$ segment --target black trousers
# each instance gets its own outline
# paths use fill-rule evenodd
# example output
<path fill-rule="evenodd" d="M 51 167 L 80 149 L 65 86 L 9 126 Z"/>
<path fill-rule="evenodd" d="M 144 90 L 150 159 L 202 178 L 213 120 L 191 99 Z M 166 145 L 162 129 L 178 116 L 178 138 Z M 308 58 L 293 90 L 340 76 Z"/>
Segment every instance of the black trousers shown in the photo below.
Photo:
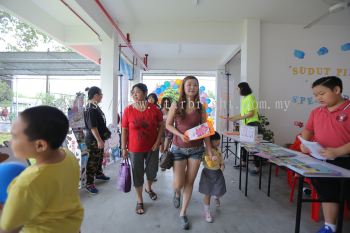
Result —
<path fill-rule="evenodd" d="M 243 162 L 245 162 L 248 155 L 248 153 L 246 149 L 244 148 L 242 148 L 241 153 L 241 157 Z M 254 156 L 254 163 L 255 167 L 259 168 L 260 166 L 260 159 L 256 156 Z M 251 122 L 246 125 L 250 126 L 259 126 L 259 124 L 258 122 Z M 258 128 L 258 134 L 259 132 L 259 127 Z"/>

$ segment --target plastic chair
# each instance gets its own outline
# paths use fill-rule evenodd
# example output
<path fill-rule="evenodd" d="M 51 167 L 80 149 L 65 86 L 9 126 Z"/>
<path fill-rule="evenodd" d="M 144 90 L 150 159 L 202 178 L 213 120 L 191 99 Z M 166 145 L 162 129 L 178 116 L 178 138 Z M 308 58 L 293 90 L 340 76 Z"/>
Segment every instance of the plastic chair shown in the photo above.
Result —
<path fill-rule="evenodd" d="M 295 186 L 297 182 L 298 175 L 293 172 L 289 170 L 287 172 L 287 180 L 288 184 L 291 188 L 291 191 L 289 201 L 293 202 L 295 187 Z M 311 218 L 316 222 L 320 221 L 319 220 L 319 211 L 321 206 L 319 202 L 312 202 L 311 205 Z M 298 137 L 301 134 L 297 135 L 293 144 L 289 146 L 289 149 L 301 152 L 300 146 L 301 142 Z M 311 197 L 312 199 L 316 199 L 318 198 L 317 193 L 311 182 L 311 180 L 305 177 L 304 182 L 310 186 L 311 190 Z"/>
<path fill-rule="evenodd" d="M 319 211 L 321 206 L 319 202 L 312 202 L 311 205 L 311 218 L 316 222 L 320 221 L 319 220 Z M 295 174 L 291 182 L 291 189 L 289 201 L 292 202 L 293 202 L 294 196 L 295 186 L 297 182 L 298 175 L 296 174 Z M 311 179 L 305 178 L 304 181 L 304 183 L 308 184 L 310 186 L 311 190 L 311 198 L 313 199 L 317 199 L 318 197 L 317 193 L 311 182 Z M 290 172 L 292 171 L 287 171 Z"/>

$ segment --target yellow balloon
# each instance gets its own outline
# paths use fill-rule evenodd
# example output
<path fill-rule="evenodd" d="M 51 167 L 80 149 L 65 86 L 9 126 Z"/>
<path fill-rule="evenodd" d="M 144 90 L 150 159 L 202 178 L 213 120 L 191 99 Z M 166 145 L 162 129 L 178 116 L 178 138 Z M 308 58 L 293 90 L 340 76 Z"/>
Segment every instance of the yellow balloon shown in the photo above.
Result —
<path fill-rule="evenodd" d="M 176 78 L 175 83 L 179 86 L 180 86 L 182 81 L 183 80 L 177 79 Z"/>

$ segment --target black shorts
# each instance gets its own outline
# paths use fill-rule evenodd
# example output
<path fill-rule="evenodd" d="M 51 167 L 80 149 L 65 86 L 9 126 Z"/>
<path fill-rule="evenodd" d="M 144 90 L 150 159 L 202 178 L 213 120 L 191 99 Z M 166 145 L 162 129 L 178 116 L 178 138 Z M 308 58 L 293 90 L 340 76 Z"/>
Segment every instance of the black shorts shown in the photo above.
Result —
<path fill-rule="evenodd" d="M 314 187 L 315 187 L 320 199 L 329 200 L 336 202 L 340 201 L 339 200 L 341 186 L 341 182 L 339 179 L 325 178 L 319 178 L 315 179 L 315 178 L 311 180 Z M 327 162 L 343 168 L 348 169 L 350 170 L 350 157 L 341 157 L 343 158 L 338 158 L 334 160 L 327 160 Z M 350 181 L 349 179 L 345 181 L 344 188 L 344 196 L 345 200 L 347 200 L 349 206 L 350 204 Z"/>

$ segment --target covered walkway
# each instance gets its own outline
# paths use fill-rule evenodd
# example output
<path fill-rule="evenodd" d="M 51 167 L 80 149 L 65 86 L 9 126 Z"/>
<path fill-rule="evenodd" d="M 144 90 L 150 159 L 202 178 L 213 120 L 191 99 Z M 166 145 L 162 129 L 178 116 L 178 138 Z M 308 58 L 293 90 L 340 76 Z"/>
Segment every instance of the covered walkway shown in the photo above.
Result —
<path fill-rule="evenodd" d="M 239 170 L 232 168 L 234 161 L 230 158 L 226 162 L 226 168 L 224 174 L 226 180 L 227 192 L 221 199 L 221 207 L 217 208 L 213 202 L 211 206 L 214 223 L 205 223 L 203 208 L 203 195 L 198 192 L 198 186 L 200 171 L 196 180 L 188 214 L 191 224 L 190 232 L 199 233 L 294 233 L 296 202 L 290 204 L 289 199 L 290 189 L 287 183 L 286 172 L 281 169 L 278 177 L 272 177 L 271 198 L 267 197 L 267 167 L 265 167 L 262 190 L 258 190 L 258 176 L 249 176 L 249 184 L 248 197 L 245 197 L 243 192 L 238 189 L 238 182 Z M 179 223 L 179 210 L 174 208 L 172 201 L 173 194 L 172 187 L 172 171 L 158 172 L 158 180 L 154 185 L 154 190 L 158 195 L 158 200 L 152 201 L 148 196 L 144 196 L 145 214 L 140 216 L 135 213 L 136 195 L 134 189 L 129 193 L 123 193 L 117 190 L 117 178 L 119 163 L 108 166 L 106 174 L 111 176 L 111 180 L 107 183 L 96 184 L 100 191 L 99 195 L 91 196 L 85 191 L 81 191 L 81 198 L 86 211 L 82 228 L 82 233 L 110 233 L 114 232 L 129 233 L 153 232 L 158 233 L 171 233 L 182 232 Z M 307 233 L 316 232 L 319 228 L 322 220 L 318 223 L 312 221 L 310 216 L 311 204 L 303 203 L 300 233 Z M 345 220 L 343 228 L 344 233 L 350 232 L 350 222 Z"/>

